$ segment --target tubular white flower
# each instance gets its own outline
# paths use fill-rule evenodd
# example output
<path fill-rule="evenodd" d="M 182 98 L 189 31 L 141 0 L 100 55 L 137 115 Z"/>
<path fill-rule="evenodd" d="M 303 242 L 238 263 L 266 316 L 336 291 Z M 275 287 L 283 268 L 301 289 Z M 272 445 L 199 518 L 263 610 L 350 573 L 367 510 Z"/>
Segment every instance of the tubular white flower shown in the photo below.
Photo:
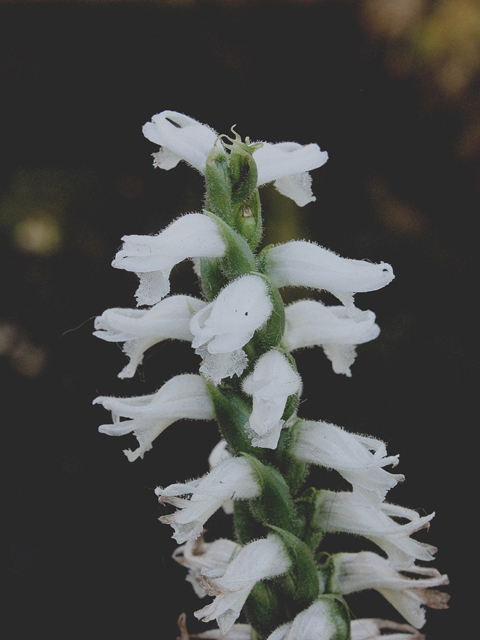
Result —
<path fill-rule="evenodd" d="M 140 279 L 140 285 L 136 293 L 137 305 L 152 305 L 158 302 L 169 293 L 170 287 L 169 279 L 172 268 L 178 263 L 188 258 L 217 258 L 223 256 L 227 248 L 215 221 L 208 216 L 200 213 L 191 213 L 178 218 L 156 236 L 142 236 L 132 235 L 123 237 L 123 246 L 114 259 L 112 266 L 136 273 Z"/>
<path fill-rule="evenodd" d="M 377 504 L 368 502 L 359 498 L 356 492 L 334 492 L 325 490 L 321 492 L 323 512 L 321 526 L 326 533 L 332 533 L 343 532 L 362 536 L 372 541 L 386 553 L 392 566 L 397 569 L 409 571 L 414 566 L 415 560 L 430 561 L 434 559 L 433 555 L 436 551 L 435 547 L 410 538 L 411 534 L 423 528 L 428 528 L 430 520 L 434 517 L 434 513 L 421 518 L 415 511 L 396 505 L 388 503 Z M 403 524 L 399 523 L 392 517 L 405 519 L 409 522 Z"/>
<path fill-rule="evenodd" d="M 329 640 L 340 637 L 346 637 L 347 623 L 338 617 L 332 609 L 332 602 L 327 597 L 316 601 L 309 607 L 296 616 L 294 620 L 279 627 L 268 636 L 267 640 Z M 339 633 L 340 628 L 345 633 Z"/>
<path fill-rule="evenodd" d="M 206 571 L 199 578 L 200 583 L 208 594 L 216 597 L 213 603 L 194 613 L 196 617 L 206 622 L 216 619 L 222 633 L 226 634 L 240 614 L 242 608 L 250 592 L 257 582 L 283 574 L 289 569 L 291 563 L 282 542 L 273 534 L 264 539 L 256 540 L 243 547 L 240 551 L 228 565 L 223 575 L 218 577 Z"/>
<path fill-rule="evenodd" d="M 301 392 L 302 386 L 301 378 L 288 361 L 286 357 L 277 350 L 271 350 L 260 357 L 256 363 L 254 369 L 244 381 L 242 386 L 245 393 L 253 398 L 253 409 L 246 427 L 252 438 L 252 446 L 276 449 L 281 430 L 284 423 L 282 419 L 288 397 L 293 394 Z"/>
<path fill-rule="evenodd" d="M 352 485 L 358 496 L 363 496 L 368 500 L 382 502 L 387 492 L 396 485 L 398 481 L 404 481 L 404 475 L 387 473 L 382 467 L 398 464 L 398 455 L 388 457 L 384 443 L 376 439 L 351 433 L 337 426 L 324 422 L 302 421 L 298 430 L 297 440 L 294 449 L 294 455 L 299 459 L 338 471 Z"/>
<path fill-rule="evenodd" d="M 325 164 L 329 155 L 315 144 L 302 145 L 294 142 L 284 142 L 275 144 L 264 143 L 252 153 L 258 168 L 258 187 L 272 181 L 279 192 L 292 199 L 301 207 L 314 200 L 311 190 L 311 179 L 308 172 Z M 214 130 L 183 114 L 171 111 L 164 111 L 152 117 L 152 121 L 144 125 L 143 134 L 151 141 L 161 146 L 160 151 L 154 154 L 154 166 L 168 170 L 176 166 L 181 159 L 185 161 L 204 175 L 207 158 L 218 137 Z"/>
<path fill-rule="evenodd" d="M 317 144 L 303 145 L 291 142 L 284 142 L 275 144 L 264 143 L 262 147 L 258 148 L 253 155 L 257 165 L 259 186 L 274 181 L 274 185 L 281 194 L 294 200 L 299 207 L 316 200 L 311 191 L 311 184 L 312 180 L 308 172 L 321 166 L 328 161 L 328 152 L 321 151 Z"/>
<path fill-rule="evenodd" d="M 391 621 L 379 619 L 359 619 L 351 621 L 351 640 L 425 640 L 425 636 L 409 625 L 396 623 Z M 395 631 L 401 632 L 386 635 L 382 634 L 382 630 Z"/>
<path fill-rule="evenodd" d="M 278 245 L 268 250 L 266 275 L 272 280 L 277 287 L 292 286 L 306 287 L 329 291 L 345 305 L 352 317 L 358 317 L 363 313 L 354 307 L 353 300 L 354 293 L 378 290 L 391 282 L 394 277 L 392 267 L 385 263 L 375 264 L 366 261 L 343 258 L 329 250 L 307 241 L 293 241 Z"/>
<path fill-rule="evenodd" d="M 196 313 L 191 320 L 190 329 L 194 337 L 192 343 L 193 348 L 204 360 L 199 370 L 217 385 L 223 378 L 241 374 L 247 363 L 247 357 L 242 347 L 250 341 L 256 330 L 264 324 L 272 313 L 273 305 L 268 293 L 268 289 L 264 279 L 256 275 L 244 275 L 223 288 L 215 300 Z"/>
<path fill-rule="evenodd" d="M 326 307 L 320 302 L 312 300 L 301 300 L 286 307 L 285 311 L 286 319 L 286 324 L 283 342 L 286 348 L 291 351 L 307 347 L 322 346 L 327 357 L 331 360 L 333 369 L 335 373 L 351 376 L 350 366 L 354 363 L 356 355 L 355 346 L 375 339 L 380 334 L 380 329 L 375 322 L 375 314 L 370 311 L 364 311 L 359 318 L 351 318 L 344 306 L 334 306 Z"/>
<path fill-rule="evenodd" d="M 169 170 L 177 165 L 182 159 L 203 174 L 205 170 L 207 157 L 215 143 L 218 134 L 209 127 L 183 114 L 172 111 L 164 111 L 153 116 L 152 121 L 145 124 L 142 129 L 143 133 L 147 139 L 161 147 L 160 151 L 154 155 L 154 166 Z"/>
<path fill-rule="evenodd" d="M 227 539 L 219 539 L 211 543 L 206 543 L 201 535 L 197 540 L 189 540 L 174 551 L 172 558 L 180 564 L 189 570 L 186 580 L 191 583 L 197 596 L 201 598 L 207 595 L 205 591 L 196 579 L 202 570 L 208 570 L 214 573 L 217 571 L 219 575 L 222 575 L 227 565 L 236 552 L 240 550 L 240 546 L 236 543 Z"/>
<path fill-rule="evenodd" d="M 211 452 L 208 460 L 210 468 L 217 466 L 221 462 L 232 457 L 230 453 L 227 448 L 227 442 L 222 439 L 217 444 Z M 230 515 L 233 514 L 234 508 L 234 500 L 228 500 L 222 504 L 222 508 L 226 514 Z"/>
<path fill-rule="evenodd" d="M 135 451 L 125 450 L 125 454 L 130 461 L 143 457 L 144 453 L 152 448 L 153 440 L 161 434 L 171 424 L 181 419 L 214 420 L 213 406 L 205 382 L 201 376 L 193 374 L 185 374 L 176 376 L 168 381 L 154 394 L 130 398 L 98 397 L 92 403 L 99 404 L 112 412 L 113 424 L 106 424 L 99 427 L 100 432 L 108 435 L 121 436 L 133 432 L 139 443 L 139 447 Z M 121 416 L 128 419 L 124 421 L 120 421 Z"/>
<path fill-rule="evenodd" d="M 184 484 L 173 484 L 163 489 L 158 487 L 155 491 L 160 503 L 168 503 L 179 508 L 172 514 L 160 517 L 161 523 L 170 524 L 174 529 L 173 538 L 179 543 L 199 537 L 208 518 L 214 513 L 228 500 L 254 498 L 260 496 L 260 489 L 249 464 L 245 458 L 230 458 L 218 464 L 208 473 L 202 477 Z M 192 494 L 190 499 L 177 497 L 187 494 Z"/>
<path fill-rule="evenodd" d="M 131 362 L 117 376 L 121 378 L 128 378 L 133 377 L 138 366 L 142 363 L 144 354 L 152 346 L 164 340 L 173 339 L 191 341 L 193 337 L 190 330 L 190 321 L 193 314 L 205 306 L 205 302 L 194 297 L 183 295 L 177 295 L 166 298 L 147 310 L 119 308 L 108 309 L 100 316 L 95 319 L 95 330 L 93 335 L 109 342 L 124 342 L 123 350 Z"/>
<path fill-rule="evenodd" d="M 430 588 L 448 584 L 448 577 L 433 569 L 428 569 L 421 567 L 410 567 L 409 572 L 430 576 L 423 579 L 414 579 L 406 577 L 395 570 L 386 559 L 372 552 L 361 552 L 359 553 L 341 553 L 333 556 L 334 570 L 332 588 L 336 591 L 344 595 L 366 589 L 375 589 L 387 600 L 391 603 L 406 620 L 417 629 L 422 628 L 425 623 L 425 611 L 422 605 L 438 609 L 447 608 L 449 595 Z"/>

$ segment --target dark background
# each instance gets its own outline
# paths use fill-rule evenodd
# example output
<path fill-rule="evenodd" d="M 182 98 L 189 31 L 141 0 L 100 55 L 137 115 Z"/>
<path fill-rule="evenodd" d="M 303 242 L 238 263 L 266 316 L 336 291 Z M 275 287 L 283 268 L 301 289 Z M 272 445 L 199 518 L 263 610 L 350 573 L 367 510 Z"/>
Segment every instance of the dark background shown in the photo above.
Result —
<path fill-rule="evenodd" d="M 311 2 L 4 3 L 0 7 L 1 158 L 0 187 L 1 252 L 0 371 L 2 387 L 5 563 L 8 591 L 0 627 L 8 639 L 26 639 L 41 633 L 50 638 L 174 639 L 178 614 L 187 610 L 190 630 L 203 629 L 191 613 L 201 606 L 184 580 L 185 571 L 169 558 L 175 546 L 170 528 L 157 522 L 160 511 L 152 489 L 205 473 L 207 455 L 218 439 L 214 423 L 177 423 L 167 430 L 143 460 L 130 464 L 121 452 L 135 439 L 99 436 L 96 426 L 110 420 L 103 408 L 90 406 L 96 395 L 138 395 L 152 392 L 175 373 L 195 371 L 199 361 L 186 343 L 163 344 L 152 350 L 135 379 L 121 382 L 116 376 L 126 362 L 119 348 L 91 337 L 93 318 L 112 306 L 134 306 L 135 276 L 109 267 L 124 234 L 155 233 L 179 214 L 200 209 L 204 190 L 201 176 L 183 164 L 168 173 L 153 169 L 150 154 L 157 149 L 141 135 L 141 125 L 165 108 L 183 112 L 226 134 L 234 123 L 239 133 L 254 140 L 316 142 L 330 153 L 329 163 L 313 174 L 316 201 L 301 210 L 269 186 L 262 189 L 267 242 L 306 236 L 346 257 L 390 262 L 397 277 L 385 290 L 356 296 L 358 307 L 374 309 L 383 332 L 375 342 L 360 348 L 351 379 L 334 375 L 320 348 L 302 353 L 296 358 L 305 383 L 301 416 L 326 420 L 386 440 L 391 454 L 399 452 L 406 482 L 393 490 L 388 499 L 425 513 L 438 512 L 430 530 L 416 536 L 440 547 L 435 566 L 451 576 L 452 607 L 448 612 L 429 611 L 425 631 L 430 640 L 470 636 L 460 600 L 466 597 L 466 570 L 476 563 L 465 537 L 469 530 L 466 496 L 475 505 L 467 453 L 473 449 L 473 354 L 477 307 L 472 274 L 480 191 L 479 153 L 480 139 L 479 93 L 480 7 L 476 1 L 367 0 Z M 401 618 L 375 591 L 350 600 L 354 616 Z M 196 293 L 196 282 L 188 264 L 181 264 L 172 277 L 172 292 Z M 363 546 L 354 540 L 339 535 L 325 541 L 339 551 Z M 220 513 L 208 524 L 212 535 L 231 533 Z"/>

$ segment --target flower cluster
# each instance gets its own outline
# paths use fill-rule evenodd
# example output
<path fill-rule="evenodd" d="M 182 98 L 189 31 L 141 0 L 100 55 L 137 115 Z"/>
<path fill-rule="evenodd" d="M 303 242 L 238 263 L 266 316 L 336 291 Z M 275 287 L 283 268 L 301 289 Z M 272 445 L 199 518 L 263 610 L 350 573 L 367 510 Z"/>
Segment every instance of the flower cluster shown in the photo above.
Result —
<path fill-rule="evenodd" d="M 424 606 L 445 608 L 448 596 L 432 588 L 447 584 L 447 577 L 419 563 L 432 561 L 435 548 L 411 536 L 428 525 L 434 514 L 420 516 L 417 512 L 386 501 L 387 494 L 404 477 L 386 469 L 398 465 L 398 455 L 388 455 L 384 443 L 371 437 L 355 434 L 329 423 L 303 420 L 297 414 L 303 384 L 291 352 L 320 345 L 336 373 L 350 376 L 357 345 L 376 339 L 380 331 L 373 312 L 356 307 L 355 294 L 381 289 L 394 279 L 391 265 L 344 258 L 310 241 L 293 241 L 257 250 L 263 232 L 259 187 L 272 181 L 279 192 L 302 206 L 313 201 L 310 171 L 322 166 L 329 156 L 315 144 L 250 142 L 233 131 L 230 138 L 180 113 L 164 110 L 143 127 L 144 135 L 161 148 L 154 154 L 154 165 L 168 171 L 183 160 L 205 176 L 206 194 L 204 210 L 180 216 L 156 236 L 126 236 L 112 266 L 138 274 L 137 309 L 109 309 L 95 320 L 95 336 L 121 344 L 129 361 L 118 377 L 133 377 L 147 350 L 159 341 L 173 339 L 188 341 L 201 360 L 198 372 L 174 376 L 154 394 L 131 398 L 98 397 L 95 401 L 111 412 L 113 423 L 100 426 L 101 433 L 118 436 L 133 432 L 138 441 L 138 449 L 124 451 L 130 461 L 143 457 L 158 436 L 173 422 L 184 419 L 216 420 L 222 438 L 209 458 L 210 469 L 200 478 L 155 489 L 160 502 L 176 509 L 159 519 L 172 526 L 178 546 L 172 557 L 189 570 L 187 578 L 199 597 L 213 596 L 213 600 L 194 614 L 206 623 L 215 619 L 219 627 L 194 636 L 243 640 L 373 640 L 388 632 L 397 640 L 418 640 L 425 620 Z M 403 616 L 406 624 L 374 619 L 350 620 L 344 596 L 366 589 L 375 589 Z M 201 297 L 169 295 L 171 268 L 184 259 L 190 259 L 201 284 Z M 324 536 L 340 532 L 363 536 L 381 551 L 328 554 Z M 234 517 L 236 540 L 204 541 L 205 521 L 221 507 Z M 312 464 L 335 471 L 351 486 L 349 491 L 337 492 L 306 485 Z M 292 286 L 330 292 L 340 304 L 329 307 L 311 298 L 285 306 L 279 289 Z M 190 638 L 183 617 L 180 626 L 182 640 Z"/>

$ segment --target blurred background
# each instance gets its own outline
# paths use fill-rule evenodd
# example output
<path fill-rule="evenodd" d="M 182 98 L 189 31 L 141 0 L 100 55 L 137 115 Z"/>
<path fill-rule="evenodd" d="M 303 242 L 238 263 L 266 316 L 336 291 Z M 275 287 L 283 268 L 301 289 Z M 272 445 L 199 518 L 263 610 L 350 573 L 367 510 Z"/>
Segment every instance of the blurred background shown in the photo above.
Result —
<path fill-rule="evenodd" d="M 98 395 L 130 396 L 151 393 L 174 374 L 195 371 L 199 361 L 186 343 L 162 344 L 151 350 L 135 379 L 121 382 L 116 376 L 126 362 L 120 348 L 92 337 L 93 318 L 112 306 L 134 307 L 135 275 L 109 267 L 124 234 L 154 234 L 181 213 L 200 210 L 203 194 L 203 178 L 183 163 L 169 173 L 153 169 L 151 154 L 157 149 L 141 135 L 141 126 L 165 108 L 183 112 L 225 134 L 236 123 L 238 132 L 254 140 L 316 142 L 329 153 L 329 162 L 312 176 L 317 200 L 301 210 L 269 186 L 261 191 L 266 226 L 265 243 L 308 237 L 346 257 L 392 263 L 397 279 L 383 291 L 357 295 L 357 306 L 375 311 L 382 333 L 376 342 L 359 347 L 352 378 L 335 376 L 321 349 L 304 351 L 296 358 L 305 383 L 301 416 L 324 420 L 386 440 L 391 454 L 399 453 L 406 482 L 392 491 L 389 500 L 428 513 L 438 511 L 430 531 L 416 537 L 440 547 L 435 566 L 450 575 L 452 600 L 449 612 L 429 611 L 425 631 L 430 640 L 469 636 L 464 600 L 466 579 L 468 516 L 466 494 L 472 420 L 474 327 L 479 320 L 472 272 L 480 194 L 480 3 L 476 0 L 171 1 L 143 2 L 40 2 L 2 2 L 0 6 L 0 70 L 1 108 L 0 237 L 1 251 L 0 368 L 4 422 L 4 572 L 9 584 L 1 624 L 5 639 L 26 639 L 41 631 L 50 638 L 175 639 L 177 615 L 186 610 L 191 631 L 202 629 L 191 613 L 202 606 L 170 557 L 175 545 L 170 527 L 162 525 L 153 489 L 206 472 L 206 458 L 218 438 L 214 424 L 190 422 L 170 426 L 143 460 L 130 464 L 121 451 L 135 444 L 133 437 L 114 439 L 98 434 L 97 426 L 110 420 L 108 412 L 90 403 Z M 354 617 L 401 618 L 375 591 L 349 600 Z M 197 293 L 197 282 L 187 262 L 174 271 L 171 289 L 177 293 Z M 335 535 L 327 540 L 328 549 L 360 549 L 358 540 Z M 231 533 L 220 513 L 208 524 L 211 536 Z"/>

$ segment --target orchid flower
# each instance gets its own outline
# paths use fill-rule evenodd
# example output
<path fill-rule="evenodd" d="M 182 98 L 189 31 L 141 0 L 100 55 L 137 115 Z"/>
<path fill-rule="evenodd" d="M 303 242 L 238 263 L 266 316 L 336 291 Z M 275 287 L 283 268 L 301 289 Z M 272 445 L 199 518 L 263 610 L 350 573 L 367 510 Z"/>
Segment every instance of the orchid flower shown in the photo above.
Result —
<path fill-rule="evenodd" d="M 99 427 L 101 433 L 114 436 L 122 436 L 132 432 L 137 438 L 139 446 L 135 451 L 125 450 L 125 454 L 130 461 L 143 457 L 144 453 L 152 448 L 153 441 L 169 426 L 180 419 L 212 420 L 214 416 L 213 406 L 204 381 L 200 376 L 192 374 L 185 374 L 176 376 L 163 385 L 156 393 L 132 398 L 97 397 L 93 404 L 100 404 L 112 413 L 113 424 L 106 424 Z M 121 422 L 120 417 L 128 418 Z"/>
<path fill-rule="evenodd" d="M 205 306 L 205 302 L 191 296 L 178 295 L 166 298 L 147 310 L 115 308 L 104 311 L 102 315 L 96 318 L 94 335 L 106 341 L 124 343 L 123 350 L 130 360 L 129 364 L 117 375 L 121 378 L 129 378 L 134 376 L 138 366 L 142 363 L 145 352 L 154 345 L 164 340 L 173 339 L 191 341 L 193 337 L 190 328 L 190 321 L 194 313 Z"/>
<path fill-rule="evenodd" d="M 355 346 L 372 340 L 379 336 L 380 330 L 375 321 L 375 314 L 370 311 L 365 311 L 358 317 L 352 318 L 345 307 L 339 306 L 328 307 L 317 301 L 311 300 L 301 300 L 286 307 L 285 311 L 286 319 L 286 325 L 283 343 L 289 351 L 316 346 L 322 346 L 326 356 L 330 359 L 334 372 L 351 376 L 350 368 L 354 361 L 356 356 Z"/>
<path fill-rule="evenodd" d="M 202 535 L 194 540 L 188 540 L 182 545 L 175 550 L 172 556 L 174 560 L 189 570 L 186 580 L 191 583 L 196 594 L 201 598 L 207 595 L 197 579 L 202 570 L 219 571 L 219 576 L 223 573 L 229 561 L 233 558 L 234 554 L 240 550 L 240 546 L 236 543 L 230 540 L 224 538 L 218 539 L 211 543 L 205 542 Z"/>
<path fill-rule="evenodd" d="M 248 461 L 243 458 L 231 458 L 225 460 L 217 465 L 207 474 L 201 478 L 182 484 L 173 484 L 163 489 L 159 487 L 154 490 L 161 504 L 168 503 L 179 509 L 172 514 L 160 517 L 160 521 L 173 527 L 175 532 L 173 537 L 179 543 L 198 538 L 202 533 L 204 524 L 208 518 L 220 508 L 225 501 L 232 499 L 256 498 L 260 493 L 260 488 Z M 177 497 L 188 494 L 192 494 L 190 499 L 186 499 Z"/>
<path fill-rule="evenodd" d="M 247 365 L 248 359 L 243 347 L 251 340 L 256 330 L 264 324 L 272 313 L 273 307 L 265 280 L 254 274 L 243 276 L 226 286 L 212 303 L 208 304 L 193 316 L 190 323 L 190 329 L 193 335 L 192 347 L 203 359 L 200 371 L 215 384 L 219 384 L 223 378 L 241 374 Z"/>
<path fill-rule="evenodd" d="M 276 449 L 281 430 L 284 423 L 282 419 L 288 397 L 301 392 L 302 385 L 301 378 L 288 361 L 286 357 L 276 350 L 271 350 L 259 358 L 253 371 L 243 380 L 243 391 L 253 398 L 253 409 L 248 424 L 246 428 L 251 436 L 253 446 Z"/>
<path fill-rule="evenodd" d="M 430 588 L 448 584 L 448 577 L 435 570 L 416 566 L 410 567 L 409 571 L 413 573 L 430 576 L 422 579 L 414 579 L 403 576 L 392 567 L 388 560 L 374 553 L 367 552 L 341 553 L 333 556 L 334 572 L 333 577 L 333 588 L 341 594 L 347 594 L 358 591 L 372 588 L 376 590 L 397 609 L 402 616 L 412 625 L 419 630 L 425 623 L 425 611 L 422 605 L 438 609 L 445 608 L 449 598 L 447 594 Z"/>
<path fill-rule="evenodd" d="M 334 599 L 328 598 L 321 598 L 315 602 L 308 608 L 298 614 L 292 622 L 284 624 L 269 635 L 267 640 L 335 640 L 347 632 L 345 622 L 337 613 L 337 605 Z"/>
<path fill-rule="evenodd" d="M 307 241 L 292 241 L 272 247 L 267 250 L 266 260 L 267 264 L 266 273 L 277 287 L 294 286 L 306 287 L 328 291 L 340 300 L 345 306 L 349 315 L 356 318 L 362 317 L 362 312 L 355 308 L 353 301 L 354 294 L 360 292 L 375 291 L 389 284 L 394 278 L 392 267 L 386 263 L 375 264 L 362 260 L 347 259 L 341 257 L 329 250 Z"/>
<path fill-rule="evenodd" d="M 422 528 L 428 528 L 430 522 L 435 514 L 420 517 L 417 512 L 394 504 L 369 502 L 357 496 L 356 492 L 335 492 L 324 490 L 320 493 L 322 497 L 322 508 L 326 518 L 322 523 L 325 533 L 344 532 L 362 536 L 372 541 L 386 553 L 392 566 L 396 569 L 409 571 L 413 567 L 416 560 L 431 561 L 437 548 L 413 539 L 409 536 Z M 408 523 L 400 524 L 393 517 L 406 519 Z"/>
<path fill-rule="evenodd" d="M 136 235 L 126 236 L 122 238 L 124 244 L 112 263 L 113 267 L 135 272 L 140 280 L 140 284 L 135 295 L 139 306 L 144 305 L 152 305 L 158 302 L 169 293 L 170 289 L 169 279 L 172 268 L 178 263 L 188 258 L 217 258 L 224 255 L 226 248 L 225 242 L 214 220 L 209 216 L 198 213 L 191 213 L 178 218 L 164 230 L 156 236 L 140 236 Z"/>
<path fill-rule="evenodd" d="M 283 574 L 289 569 L 291 562 L 282 544 L 276 535 L 269 535 L 267 538 L 256 540 L 245 546 L 241 550 L 227 566 L 222 576 L 210 575 L 209 571 L 204 571 L 199 577 L 199 582 L 208 594 L 215 597 L 213 603 L 196 612 L 194 616 L 207 622 L 216 619 L 222 633 L 226 634 L 239 616 L 246 599 L 257 582 Z"/>
<path fill-rule="evenodd" d="M 367 500 L 382 502 L 387 492 L 395 486 L 398 481 L 403 481 L 405 476 L 398 474 L 391 474 L 384 470 L 385 466 L 398 464 L 398 456 L 387 456 L 384 443 L 372 438 L 350 433 L 343 429 L 334 425 L 323 422 L 301 421 L 298 432 L 294 453 L 299 459 L 335 470 L 350 483 L 358 496 L 365 496 Z"/>

